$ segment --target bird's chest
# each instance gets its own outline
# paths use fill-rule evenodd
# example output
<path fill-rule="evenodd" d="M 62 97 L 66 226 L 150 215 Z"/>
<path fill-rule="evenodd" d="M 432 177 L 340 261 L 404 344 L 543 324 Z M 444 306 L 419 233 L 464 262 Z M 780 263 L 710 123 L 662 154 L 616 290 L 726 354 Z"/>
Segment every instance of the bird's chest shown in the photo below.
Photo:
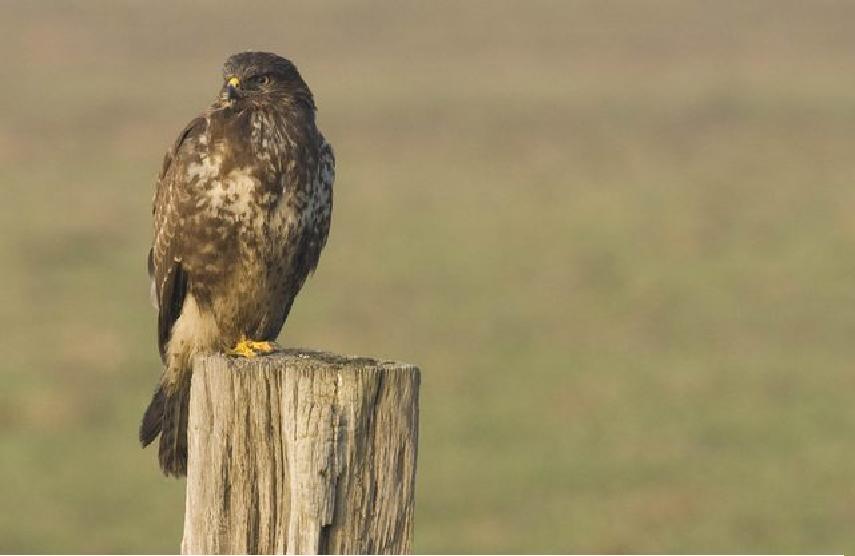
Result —
<path fill-rule="evenodd" d="M 191 265 L 195 271 L 221 277 L 216 282 L 259 291 L 259 296 L 288 264 L 289 254 L 300 248 L 311 208 L 313 172 L 317 165 L 313 160 L 310 137 L 290 123 L 279 113 L 263 111 L 249 111 L 220 122 L 212 122 L 205 143 L 206 149 L 199 163 L 192 166 L 188 172 L 192 174 L 188 212 L 193 214 L 191 230 L 199 248 L 188 250 L 195 254 Z"/>
<path fill-rule="evenodd" d="M 277 263 L 291 246 L 299 244 L 304 222 L 301 209 L 292 202 L 294 195 L 283 178 L 277 179 L 278 185 L 274 191 L 265 180 L 251 174 L 234 176 L 225 186 L 225 193 L 232 201 L 226 210 L 219 211 L 217 215 L 221 229 L 220 235 L 233 254 L 232 269 L 244 277 L 251 276 L 261 279 L 266 275 L 266 271 Z"/>
<path fill-rule="evenodd" d="M 211 138 L 219 172 L 216 180 L 205 184 L 201 194 L 205 197 L 202 203 L 210 216 L 233 228 L 250 248 L 256 241 L 265 240 L 265 245 L 273 243 L 291 228 L 292 221 L 299 218 L 306 199 L 310 197 L 312 159 L 304 137 L 281 113 L 267 111 L 254 111 L 234 120 L 223 132 L 225 140 L 219 141 L 216 136 Z"/>
<path fill-rule="evenodd" d="M 296 251 L 301 243 L 302 232 L 301 219 L 289 206 L 284 190 L 273 194 L 269 192 L 262 181 L 254 177 L 236 180 L 232 194 L 238 196 L 231 209 L 220 213 L 219 225 L 223 248 L 219 250 L 215 266 L 222 279 L 214 282 L 218 285 L 211 294 L 215 301 L 216 313 L 235 322 L 246 323 L 269 311 L 271 304 L 278 307 L 275 297 L 287 275 L 291 265 L 289 253 Z"/>

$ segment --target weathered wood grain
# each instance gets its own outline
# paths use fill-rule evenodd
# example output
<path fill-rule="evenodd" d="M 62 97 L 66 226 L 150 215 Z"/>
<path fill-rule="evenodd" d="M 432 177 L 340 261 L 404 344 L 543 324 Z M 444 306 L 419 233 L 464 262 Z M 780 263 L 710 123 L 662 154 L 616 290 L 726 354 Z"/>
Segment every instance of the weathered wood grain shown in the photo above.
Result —
<path fill-rule="evenodd" d="M 363 358 L 352 358 L 304 350 L 291 350 L 249 360 L 218 356 L 198 357 L 194 363 L 189 418 L 189 453 L 184 534 L 181 548 L 183 554 L 212 553 L 407 553 L 411 551 L 418 430 L 418 393 L 421 373 L 413 365 Z"/>

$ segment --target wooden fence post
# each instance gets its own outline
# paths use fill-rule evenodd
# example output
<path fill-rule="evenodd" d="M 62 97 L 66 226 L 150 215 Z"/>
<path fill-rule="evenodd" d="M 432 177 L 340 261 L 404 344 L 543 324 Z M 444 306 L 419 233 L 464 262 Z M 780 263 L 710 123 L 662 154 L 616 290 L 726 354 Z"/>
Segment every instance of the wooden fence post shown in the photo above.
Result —
<path fill-rule="evenodd" d="M 303 350 L 288 350 L 252 360 L 215 355 L 196 358 L 194 363 L 188 430 L 189 454 L 182 553 L 299 553 L 411 553 L 417 447 L 419 370 L 413 365 L 363 358 L 354 358 Z"/>

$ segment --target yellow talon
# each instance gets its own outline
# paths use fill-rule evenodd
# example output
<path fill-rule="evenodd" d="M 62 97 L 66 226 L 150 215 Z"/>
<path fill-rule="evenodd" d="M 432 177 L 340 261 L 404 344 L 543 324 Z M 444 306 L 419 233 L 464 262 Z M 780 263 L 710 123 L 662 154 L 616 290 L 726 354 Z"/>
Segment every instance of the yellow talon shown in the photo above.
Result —
<path fill-rule="evenodd" d="M 274 342 L 264 341 L 257 342 L 253 341 L 246 342 L 250 345 L 251 349 L 258 353 L 268 354 L 273 352 L 277 350 L 277 346 Z"/>
<path fill-rule="evenodd" d="M 257 355 L 252 349 L 249 341 L 243 338 L 227 353 L 230 355 L 251 358 Z"/>
<path fill-rule="evenodd" d="M 259 342 L 243 338 L 242 337 L 235 347 L 228 351 L 228 355 L 250 358 L 258 356 L 260 354 L 268 354 L 276 351 L 277 347 L 275 343 L 266 341 L 261 341 Z"/>

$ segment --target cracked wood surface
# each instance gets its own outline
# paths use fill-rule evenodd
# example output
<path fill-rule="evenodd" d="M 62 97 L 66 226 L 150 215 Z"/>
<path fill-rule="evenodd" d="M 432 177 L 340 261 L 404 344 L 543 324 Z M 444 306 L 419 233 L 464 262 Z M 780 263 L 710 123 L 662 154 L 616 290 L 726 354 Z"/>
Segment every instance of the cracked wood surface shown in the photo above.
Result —
<path fill-rule="evenodd" d="M 411 553 L 418 430 L 419 369 L 408 364 L 303 350 L 288 350 L 264 357 L 245 359 L 216 355 L 196 358 L 193 371 L 188 432 L 189 458 L 182 553 Z"/>

